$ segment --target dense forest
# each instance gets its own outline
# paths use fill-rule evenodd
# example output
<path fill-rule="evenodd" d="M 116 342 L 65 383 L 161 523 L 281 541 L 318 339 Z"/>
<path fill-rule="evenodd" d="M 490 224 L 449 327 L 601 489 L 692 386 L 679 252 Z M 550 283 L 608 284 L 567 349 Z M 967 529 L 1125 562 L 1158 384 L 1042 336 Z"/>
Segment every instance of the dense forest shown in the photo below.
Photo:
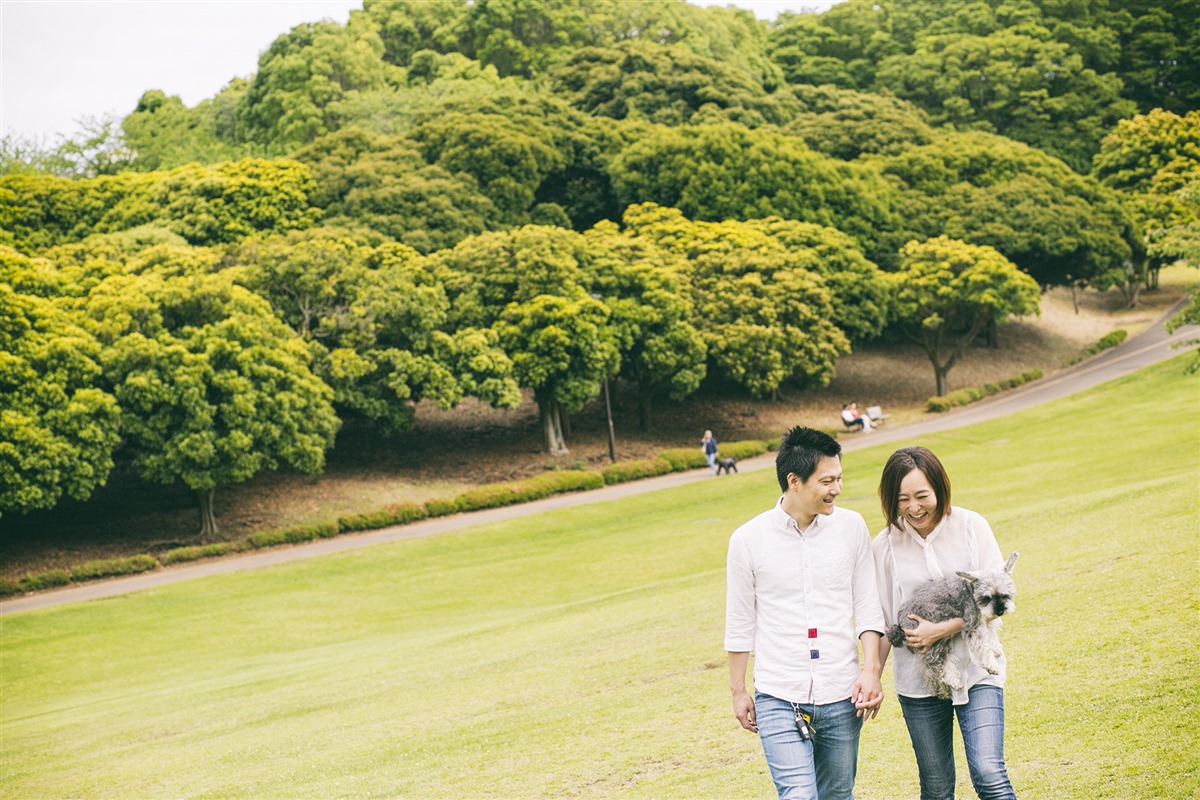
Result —
<path fill-rule="evenodd" d="M 342 424 L 373 425 L 383 436 L 412 427 L 417 402 L 452 408 L 466 396 L 513 408 L 527 391 L 539 407 L 549 453 L 567 451 L 564 418 L 598 396 L 606 379 L 636 390 L 643 426 L 652 426 L 655 398 L 684 398 L 712 378 L 764 399 L 786 386 L 825 386 L 852 347 L 879 337 L 912 337 L 928 352 L 939 394 L 964 344 L 1037 307 L 1041 288 L 1119 289 L 1131 305 L 1164 264 L 1200 258 L 1200 1 L 1181 0 L 847 0 L 820 14 L 785 14 L 768 24 L 735 7 L 703 8 L 674 0 L 369 0 L 342 25 L 326 21 L 297 26 L 264 49 L 255 72 L 193 107 L 151 88 L 124 119 L 93 120 L 82 134 L 51 147 L 9 136 L 0 143 L 0 515 L 86 499 L 122 463 L 146 480 L 195 489 L 212 532 L 212 492 L 277 467 L 318 474 Z"/>

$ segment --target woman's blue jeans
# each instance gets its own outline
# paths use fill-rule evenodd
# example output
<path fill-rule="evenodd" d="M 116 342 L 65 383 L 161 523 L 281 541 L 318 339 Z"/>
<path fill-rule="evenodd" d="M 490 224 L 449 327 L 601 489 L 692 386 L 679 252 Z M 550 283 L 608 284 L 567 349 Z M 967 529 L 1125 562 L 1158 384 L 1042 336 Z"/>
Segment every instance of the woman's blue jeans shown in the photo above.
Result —
<path fill-rule="evenodd" d="M 1006 772 L 1003 753 L 1004 725 L 1004 709 L 1003 690 L 997 686 L 979 685 L 969 689 L 967 705 L 952 706 L 951 701 L 934 697 L 914 698 L 899 696 L 899 701 L 912 743 L 918 767 L 921 800 L 949 800 L 955 797 L 955 767 L 952 742 L 953 718 L 957 715 L 972 783 L 978 796 L 984 800 L 1015 800 L 1015 795 Z"/>
<path fill-rule="evenodd" d="M 755 715 L 766 759 L 780 800 L 852 800 L 856 772 L 859 738 L 862 722 L 850 700 L 824 705 L 800 704 L 800 708 L 812 717 L 813 739 L 806 741 L 801 738 L 797 724 L 795 707 L 792 703 L 758 692 L 755 697 Z"/>

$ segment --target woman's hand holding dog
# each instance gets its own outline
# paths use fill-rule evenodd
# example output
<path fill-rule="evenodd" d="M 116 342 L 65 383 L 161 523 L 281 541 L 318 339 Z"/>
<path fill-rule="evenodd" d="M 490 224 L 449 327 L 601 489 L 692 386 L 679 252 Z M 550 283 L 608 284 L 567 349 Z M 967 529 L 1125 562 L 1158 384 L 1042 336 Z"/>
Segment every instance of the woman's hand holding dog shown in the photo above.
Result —
<path fill-rule="evenodd" d="M 919 624 L 914 628 L 905 630 L 905 642 L 908 647 L 919 653 L 923 653 L 936 642 L 959 633 L 963 629 L 964 621 L 960 616 L 940 622 L 931 622 L 911 613 L 909 619 L 916 620 Z"/>

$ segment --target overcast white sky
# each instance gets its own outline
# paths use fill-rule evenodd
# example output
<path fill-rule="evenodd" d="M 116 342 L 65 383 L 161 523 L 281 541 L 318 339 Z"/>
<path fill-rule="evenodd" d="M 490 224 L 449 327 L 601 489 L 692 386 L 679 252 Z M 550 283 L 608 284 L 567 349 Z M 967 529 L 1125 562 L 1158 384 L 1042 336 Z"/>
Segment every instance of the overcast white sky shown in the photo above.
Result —
<path fill-rule="evenodd" d="M 361 9 L 363 0 L 0 0 L 0 132 L 39 139 L 49 146 L 79 130 L 78 121 L 86 117 L 123 116 L 132 111 L 143 92 L 155 88 L 180 97 L 188 107 L 214 95 L 233 78 L 250 76 L 256 69 L 258 56 L 275 38 L 297 24 L 326 18 L 345 24 L 351 9 Z M 692 0 L 702 5 L 734 5 L 751 9 L 760 19 L 772 19 L 783 10 L 824 9 L 839 0 Z"/>

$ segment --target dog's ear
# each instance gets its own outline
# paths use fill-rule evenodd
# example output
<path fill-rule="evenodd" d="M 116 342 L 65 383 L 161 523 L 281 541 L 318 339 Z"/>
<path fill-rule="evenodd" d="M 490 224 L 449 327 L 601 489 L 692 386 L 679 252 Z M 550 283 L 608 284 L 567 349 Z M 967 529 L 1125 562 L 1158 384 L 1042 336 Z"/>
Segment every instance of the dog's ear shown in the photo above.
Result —
<path fill-rule="evenodd" d="M 1013 570 L 1016 561 L 1019 555 L 1019 552 L 1015 551 L 1010 555 L 1005 565 L 1004 572 L 1011 574 Z"/>
<path fill-rule="evenodd" d="M 962 571 L 957 571 L 957 575 L 969 583 L 974 584 L 978 581 L 978 577 L 973 573 Z"/>

